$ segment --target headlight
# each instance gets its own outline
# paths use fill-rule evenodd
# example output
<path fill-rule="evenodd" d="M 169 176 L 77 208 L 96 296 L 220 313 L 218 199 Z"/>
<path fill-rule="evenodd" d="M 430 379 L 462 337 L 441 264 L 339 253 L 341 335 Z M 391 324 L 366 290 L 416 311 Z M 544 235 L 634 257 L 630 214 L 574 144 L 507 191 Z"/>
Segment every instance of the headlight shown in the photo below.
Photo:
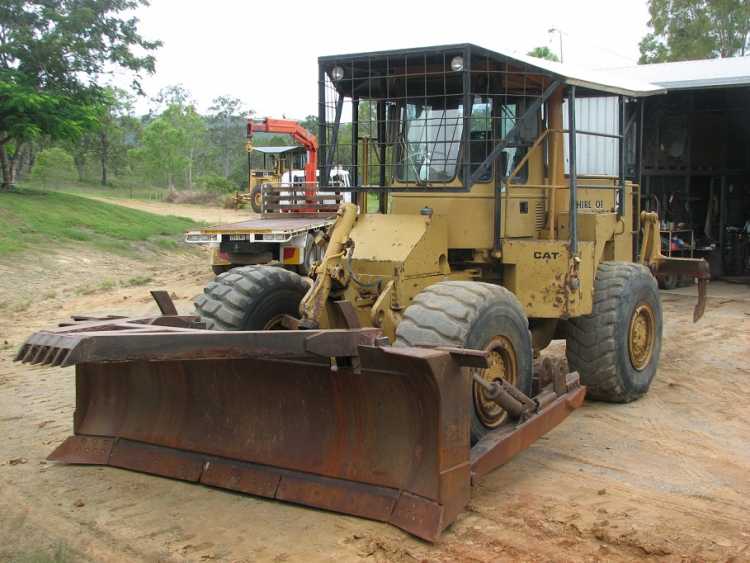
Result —
<path fill-rule="evenodd" d="M 344 76 L 344 69 L 340 66 L 336 66 L 332 68 L 331 73 L 332 78 L 334 81 L 338 81 L 342 79 Z"/>
<path fill-rule="evenodd" d="M 463 58 L 462 56 L 455 56 L 451 61 L 450 65 L 452 70 L 457 72 L 462 71 L 464 67 L 464 63 Z"/>

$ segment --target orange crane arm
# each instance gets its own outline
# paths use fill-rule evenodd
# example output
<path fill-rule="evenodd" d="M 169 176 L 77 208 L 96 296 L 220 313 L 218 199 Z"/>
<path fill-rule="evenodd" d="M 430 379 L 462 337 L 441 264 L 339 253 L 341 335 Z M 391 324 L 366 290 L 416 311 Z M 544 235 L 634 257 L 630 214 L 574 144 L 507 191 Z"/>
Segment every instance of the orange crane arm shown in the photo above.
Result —
<path fill-rule="evenodd" d="M 248 119 L 247 132 L 248 141 L 252 139 L 254 133 L 259 132 L 286 134 L 290 135 L 293 139 L 307 149 L 307 163 L 305 167 L 305 182 L 314 183 L 316 182 L 318 143 L 316 136 L 311 133 L 296 121 L 283 119 L 265 118 L 261 120 Z"/>

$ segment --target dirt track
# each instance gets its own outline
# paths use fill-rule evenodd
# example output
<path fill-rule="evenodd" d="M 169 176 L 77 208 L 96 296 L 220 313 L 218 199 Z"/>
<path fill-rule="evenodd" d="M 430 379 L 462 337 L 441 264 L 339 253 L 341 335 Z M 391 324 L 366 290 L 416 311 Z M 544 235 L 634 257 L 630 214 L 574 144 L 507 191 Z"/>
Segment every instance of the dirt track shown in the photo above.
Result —
<path fill-rule="evenodd" d="M 108 203 L 114 203 L 126 207 L 163 215 L 173 215 L 191 218 L 197 221 L 202 221 L 212 224 L 240 221 L 256 215 L 247 209 L 234 210 L 217 207 L 211 207 L 188 204 L 176 204 L 172 203 L 131 199 L 93 198 Z"/>
<path fill-rule="evenodd" d="M 28 368 L 10 362 L 17 346 L 32 330 L 50 325 L 75 312 L 137 313 L 156 310 L 147 297 L 147 289 L 170 288 L 177 296 L 178 309 L 190 311 L 190 300 L 210 277 L 203 257 L 197 253 L 153 255 L 139 261 L 94 254 L 67 252 L 28 264 L 0 263 L 0 291 L 3 303 L 0 344 L 0 559 L 63 542 L 83 557 L 96 561 L 213 560 L 241 561 L 388 560 L 398 561 L 587 560 L 750 560 L 750 420 L 747 415 L 750 398 L 750 288 L 713 284 L 706 318 L 695 326 L 689 321 L 694 298 L 685 290 L 663 295 L 666 323 L 661 369 L 648 397 L 629 405 L 586 404 L 564 424 L 506 466 L 492 473 L 474 491 L 471 506 L 433 547 L 387 525 L 111 468 L 60 466 L 44 462 L 45 456 L 71 432 L 74 397 L 73 370 Z M 141 285 L 126 287 L 137 273 L 153 279 Z M 562 347 L 556 344 L 549 353 L 562 354 Z"/>

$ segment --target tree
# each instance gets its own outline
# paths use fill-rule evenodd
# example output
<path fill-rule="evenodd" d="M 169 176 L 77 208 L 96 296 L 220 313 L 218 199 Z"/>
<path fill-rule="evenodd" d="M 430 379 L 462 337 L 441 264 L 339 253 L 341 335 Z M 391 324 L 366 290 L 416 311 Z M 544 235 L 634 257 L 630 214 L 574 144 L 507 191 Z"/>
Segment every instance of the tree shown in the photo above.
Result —
<path fill-rule="evenodd" d="M 532 57 L 549 60 L 555 62 L 559 62 L 559 58 L 549 47 L 545 46 L 539 46 L 541 47 L 536 47 L 527 53 L 527 55 Z"/>
<path fill-rule="evenodd" d="M 43 135 L 60 140 L 77 138 L 96 121 L 95 106 L 102 101 L 102 89 L 95 83 L 100 76 L 118 66 L 132 72 L 134 88 L 139 89 L 140 72 L 154 72 L 155 59 L 148 53 L 159 46 L 161 42 L 145 40 L 138 32 L 138 18 L 120 18 L 122 13 L 147 4 L 147 0 L 4 0 L 0 6 L 0 166 L 2 170 L 2 183 L 0 189 L 8 189 L 14 182 L 18 157 L 27 143 Z"/>
<path fill-rule="evenodd" d="M 64 149 L 67 152 L 72 156 L 77 173 L 79 182 L 84 182 L 86 178 L 86 167 L 90 156 L 93 152 L 95 148 L 95 136 L 89 132 L 76 137 L 65 138 L 60 144 Z"/>
<path fill-rule="evenodd" d="M 134 157 L 143 161 L 149 170 L 165 174 L 168 187 L 173 190 L 175 186 L 175 178 L 186 167 L 185 147 L 187 143 L 185 132 L 174 125 L 169 119 L 160 116 L 145 127 L 143 134 L 141 147 L 131 151 Z"/>
<path fill-rule="evenodd" d="M 750 45 L 750 3 L 746 0 L 649 0 L 650 25 L 651 31 L 642 40 L 639 45 L 641 54 L 639 63 L 643 64 L 673 61 L 704 59 L 720 57 L 744 56 Z"/>
<path fill-rule="evenodd" d="M 32 177 L 36 180 L 42 182 L 45 187 L 52 181 L 67 181 L 71 180 L 76 176 L 73 159 L 71 155 L 61 148 L 54 147 L 43 151 L 37 156 L 32 173 Z"/>
<path fill-rule="evenodd" d="M 157 95 L 150 99 L 151 105 L 149 112 L 151 116 L 160 114 L 167 110 L 170 106 L 195 106 L 195 101 L 189 91 L 181 84 L 176 84 L 161 88 Z"/>
<path fill-rule="evenodd" d="M 107 87 L 102 90 L 101 99 L 92 107 L 93 119 L 86 130 L 80 135 L 74 138 L 65 139 L 62 145 L 72 156 L 78 173 L 79 182 L 85 180 L 86 165 L 93 156 L 98 163 L 101 186 L 107 186 L 110 169 L 115 166 L 121 166 L 125 163 L 127 156 L 126 135 L 138 121 L 131 116 L 133 101 L 132 96 L 127 92 L 119 88 Z"/>
<path fill-rule="evenodd" d="M 0 190 L 9 189 L 15 182 L 17 167 L 29 142 L 44 135 L 54 138 L 78 138 L 84 130 L 92 126 L 95 120 L 93 108 L 95 98 L 87 92 L 75 97 L 62 94 L 50 93 L 2 79 L 9 74 L 0 70 L 0 168 L 2 175 Z"/>
<path fill-rule="evenodd" d="M 317 136 L 319 133 L 319 120 L 318 116 L 313 115 L 309 115 L 304 119 L 299 124 L 312 133 Z"/>
<path fill-rule="evenodd" d="M 176 186 L 177 176 L 184 174 L 186 188 L 192 189 L 195 165 L 200 151 L 204 144 L 206 129 L 205 122 L 192 105 L 182 105 L 182 103 L 172 103 L 159 116 L 148 123 L 144 129 L 141 147 L 130 153 L 145 163 L 152 173 L 165 173 L 168 187 L 173 190 Z"/>
<path fill-rule="evenodd" d="M 242 158 L 244 151 L 244 143 L 246 127 L 246 123 L 243 117 L 244 111 L 242 101 L 228 96 L 221 96 L 214 99 L 210 108 L 209 123 L 209 134 L 212 146 L 216 151 L 222 166 L 221 171 L 224 178 L 229 178 L 234 162 L 238 157 Z"/>
<path fill-rule="evenodd" d="M 185 171 L 185 181 L 187 189 L 192 189 L 195 165 L 197 160 L 199 151 L 203 147 L 206 130 L 206 126 L 204 120 L 196 111 L 194 107 L 191 105 L 186 107 L 172 106 L 161 116 L 170 120 L 175 127 L 182 131 L 185 139 L 184 154 L 186 164 Z"/>
<path fill-rule="evenodd" d="M 100 167 L 100 182 L 102 186 L 106 186 L 108 182 L 108 172 L 111 166 L 123 158 L 126 154 L 124 121 L 134 119 L 129 115 L 132 110 L 132 97 L 126 92 L 117 88 L 108 88 L 105 93 L 104 100 L 97 108 L 97 119 L 95 128 L 92 132 L 94 137 L 93 143 L 94 151 L 98 159 Z"/>

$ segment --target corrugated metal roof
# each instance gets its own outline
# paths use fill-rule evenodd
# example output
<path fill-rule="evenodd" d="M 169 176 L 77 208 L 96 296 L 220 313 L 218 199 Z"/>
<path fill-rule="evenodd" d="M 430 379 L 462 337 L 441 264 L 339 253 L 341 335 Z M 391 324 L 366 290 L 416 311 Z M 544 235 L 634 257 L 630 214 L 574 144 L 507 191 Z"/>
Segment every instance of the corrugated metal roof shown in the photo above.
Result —
<path fill-rule="evenodd" d="M 524 55 L 503 53 L 505 56 L 551 72 L 563 78 L 566 84 L 573 85 L 611 94 L 638 97 L 665 93 L 664 87 L 638 77 L 632 77 L 622 73 L 610 73 L 581 68 L 565 63 L 561 63 Z"/>
<path fill-rule="evenodd" d="M 663 87 L 670 91 L 684 89 L 737 86 L 750 85 L 750 56 L 727 58 L 663 63 L 604 69 L 599 69 L 594 73 L 604 76 L 609 76 L 614 73 L 626 79 L 640 80 L 653 83 Z"/>
<path fill-rule="evenodd" d="M 267 154 L 280 154 L 288 152 L 295 150 L 304 150 L 304 147 L 296 145 L 291 146 L 254 146 L 251 148 L 255 151 Z"/>

